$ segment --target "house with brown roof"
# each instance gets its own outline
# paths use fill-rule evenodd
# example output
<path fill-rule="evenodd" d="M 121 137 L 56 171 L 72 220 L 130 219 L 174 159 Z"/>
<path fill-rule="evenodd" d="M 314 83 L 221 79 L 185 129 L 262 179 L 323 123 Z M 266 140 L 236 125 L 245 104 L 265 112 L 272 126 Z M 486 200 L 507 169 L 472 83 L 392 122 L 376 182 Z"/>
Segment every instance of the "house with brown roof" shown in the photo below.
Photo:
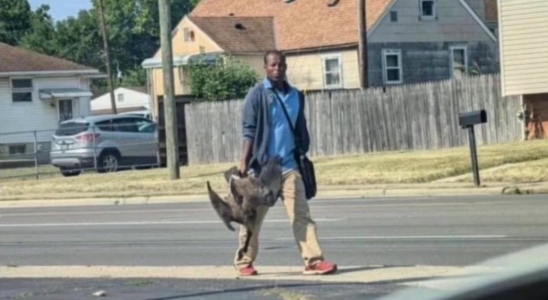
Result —
<path fill-rule="evenodd" d="M 213 62 L 222 54 L 228 54 L 250 66 L 258 74 L 262 73 L 264 52 L 276 48 L 276 43 L 274 33 L 274 23 L 272 17 L 241 17 L 235 18 L 231 16 L 217 17 L 197 17 L 187 14 L 172 31 L 173 60 L 174 68 L 175 95 L 186 95 L 191 94 L 187 65 L 192 61 L 197 59 Z M 154 56 L 144 61 L 142 65 L 147 70 L 148 92 L 151 98 L 153 116 L 157 114 L 157 97 L 163 95 L 163 81 L 161 49 L 158 49 Z"/>
<path fill-rule="evenodd" d="M 150 97 L 147 92 L 146 86 L 133 86 L 131 87 L 117 87 L 114 91 L 117 113 L 135 112 L 149 110 L 151 104 L 150 101 Z M 112 114 L 112 106 L 110 94 L 108 92 L 91 99 L 91 106 L 92 114 L 95 115 Z"/>
<path fill-rule="evenodd" d="M 91 95 L 90 88 L 91 79 L 105 77 L 98 70 L 65 60 L 41 54 L 24 49 L 0 43 L 0 154 L 7 155 L 17 155 L 34 152 L 34 132 L 36 132 L 38 147 L 42 152 L 47 152 L 50 146 L 51 138 L 60 121 L 77 117 L 87 116 L 91 114 L 90 99 Z"/>
<path fill-rule="evenodd" d="M 262 75 L 262 55 L 266 49 L 279 49 L 287 54 L 288 78 L 292 84 L 304 90 L 346 89 L 360 88 L 358 51 L 359 35 L 357 0 L 201 0 L 197 7 L 176 26 L 172 41 L 176 66 L 183 66 L 193 55 L 226 52 L 245 58 L 258 73 Z M 382 86 L 439 80 L 462 76 L 471 73 L 498 73 L 498 47 L 496 35 L 486 24 L 486 8 L 492 6 L 491 0 L 367 0 L 367 4 L 368 76 L 370 86 Z M 154 59 L 145 61 L 143 65 L 149 71 L 153 97 L 162 94 L 161 73 L 161 60 L 158 53 Z M 177 69 L 175 94 L 190 93 L 183 68 Z"/>

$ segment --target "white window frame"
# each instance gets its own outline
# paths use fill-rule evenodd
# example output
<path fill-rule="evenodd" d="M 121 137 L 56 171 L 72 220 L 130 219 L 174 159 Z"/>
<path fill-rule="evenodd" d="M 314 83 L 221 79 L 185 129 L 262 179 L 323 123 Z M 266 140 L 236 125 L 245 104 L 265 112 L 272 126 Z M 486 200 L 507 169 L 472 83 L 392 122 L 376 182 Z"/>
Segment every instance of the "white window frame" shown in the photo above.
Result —
<path fill-rule="evenodd" d="M 343 70 L 342 55 L 340 54 L 330 54 L 328 55 L 323 55 L 322 58 L 322 70 L 323 84 L 324 88 L 330 89 L 337 88 L 343 88 L 344 86 Z M 328 73 L 326 69 L 326 60 L 336 59 L 338 60 L 339 68 L 339 73 L 340 83 L 338 84 L 334 84 L 328 85 L 327 82 L 327 75 Z"/>
<path fill-rule="evenodd" d="M 468 67 L 469 69 L 468 62 L 468 47 L 465 45 L 458 45 L 454 46 L 450 46 L 450 78 L 454 78 L 454 51 L 457 50 L 464 50 L 464 57 L 465 69 L 463 73 L 468 74 Z"/>
<path fill-rule="evenodd" d="M 402 57 L 402 53 L 401 49 L 383 49 L 382 52 L 382 64 L 383 76 L 383 80 L 385 84 L 402 84 L 403 82 L 403 74 Z M 398 81 L 389 81 L 388 78 L 388 70 L 391 69 L 398 69 L 400 77 Z M 387 56 L 390 55 L 397 55 L 398 61 L 398 67 L 388 67 L 387 62 Z"/>
<path fill-rule="evenodd" d="M 437 5 L 436 0 L 419 0 L 419 11 L 420 19 L 423 20 L 435 20 L 437 17 Z M 422 9 L 424 1 L 425 2 L 433 2 L 433 14 L 434 15 L 430 16 L 423 15 L 423 9 Z"/>
<path fill-rule="evenodd" d="M 10 96 L 12 99 L 12 103 L 18 103 L 16 104 L 26 103 L 30 103 L 34 102 L 34 82 L 32 78 L 10 78 Z M 14 88 L 13 85 L 13 81 L 15 80 L 30 80 L 31 82 L 32 87 L 30 88 Z M 31 101 L 14 101 L 13 97 L 13 93 L 31 93 Z"/>
<path fill-rule="evenodd" d="M 118 102 L 124 102 L 125 98 L 124 100 L 125 96 L 124 98 L 124 93 L 119 93 L 117 94 Z"/>

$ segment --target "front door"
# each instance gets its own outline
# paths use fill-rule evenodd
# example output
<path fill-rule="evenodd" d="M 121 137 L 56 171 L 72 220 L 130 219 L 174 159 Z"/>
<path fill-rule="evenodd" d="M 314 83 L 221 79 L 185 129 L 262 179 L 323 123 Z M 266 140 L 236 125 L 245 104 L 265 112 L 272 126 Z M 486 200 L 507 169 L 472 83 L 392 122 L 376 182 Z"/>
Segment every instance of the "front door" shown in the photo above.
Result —
<path fill-rule="evenodd" d="M 74 118 L 73 117 L 73 100 L 71 99 L 62 99 L 64 100 L 59 100 L 59 116 L 60 122 Z"/>

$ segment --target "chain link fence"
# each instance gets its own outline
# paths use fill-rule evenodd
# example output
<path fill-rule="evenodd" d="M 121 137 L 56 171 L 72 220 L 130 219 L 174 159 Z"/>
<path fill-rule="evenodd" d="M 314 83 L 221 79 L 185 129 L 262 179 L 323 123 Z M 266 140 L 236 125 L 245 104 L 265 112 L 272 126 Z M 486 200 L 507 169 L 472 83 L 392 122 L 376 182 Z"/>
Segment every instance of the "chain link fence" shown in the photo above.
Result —
<path fill-rule="evenodd" d="M 140 169 L 160 167 L 161 163 L 160 159 L 157 128 L 156 124 L 140 119 L 116 119 L 97 122 L 69 122 L 61 124 L 58 129 L 0 133 L 0 180 L 27 177 L 33 177 L 37 179 L 55 176 L 76 176 L 86 172 L 95 172 L 104 173 L 132 169 Z"/>

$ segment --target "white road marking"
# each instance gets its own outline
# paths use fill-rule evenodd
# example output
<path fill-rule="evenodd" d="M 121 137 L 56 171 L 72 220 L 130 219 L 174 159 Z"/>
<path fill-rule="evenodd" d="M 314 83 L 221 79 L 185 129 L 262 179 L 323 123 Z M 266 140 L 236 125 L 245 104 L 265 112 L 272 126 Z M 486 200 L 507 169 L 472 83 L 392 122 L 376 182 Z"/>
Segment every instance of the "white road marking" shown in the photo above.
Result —
<path fill-rule="evenodd" d="M 440 203 L 429 202 L 430 200 L 419 201 L 419 203 L 391 203 L 390 200 L 383 200 L 384 203 L 370 203 L 378 200 L 360 199 L 353 200 L 345 199 L 343 200 L 319 200 L 317 204 L 311 205 L 312 210 L 328 210 L 361 209 L 365 210 L 370 209 L 392 207 L 402 208 L 407 207 L 427 207 L 450 206 L 479 206 L 523 204 L 523 201 L 511 201 L 499 202 L 495 201 L 477 202 L 438 202 Z M 0 218 L 15 217 L 40 216 L 62 216 L 67 215 L 71 216 L 80 215 L 110 215 L 133 214 L 168 213 L 180 213 L 182 214 L 200 212 L 213 212 L 212 208 L 193 208 L 189 209 L 183 208 L 175 209 L 158 209 L 136 210 L 124 210 L 110 211 L 106 210 L 90 211 L 64 211 L 42 212 L 26 212 L 20 213 L 0 212 Z M 269 209 L 273 211 L 285 211 L 283 204 Z M 338 203 L 336 205 L 326 205 L 328 202 Z M 340 205 L 340 203 L 350 203 L 346 204 Z M 354 206 L 353 203 L 359 203 Z"/>
<path fill-rule="evenodd" d="M 207 221 L 151 221 L 129 222 L 101 222 L 103 223 L 95 222 L 69 223 L 39 223 L 17 224 L 0 224 L 0 228 L 10 228 L 33 227 L 76 227 L 99 226 L 108 226 L 147 225 L 184 225 L 207 224 L 222 224 L 222 220 L 209 220 Z M 265 223 L 287 223 L 290 221 L 286 219 L 277 219 L 273 220 L 265 220 Z M 315 221 L 320 222 L 335 222 L 345 220 L 343 219 L 315 219 Z"/>
<path fill-rule="evenodd" d="M 352 236 L 330 237 L 320 237 L 321 240 L 396 240 L 411 239 L 415 240 L 444 239 L 448 240 L 455 239 L 455 240 L 462 239 L 502 239 L 508 237 L 507 235 L 457 235 L 453 236 L 449 235 L 423 235 L 425 236 L 418 235 L 413 236 Z M 291 238 L 277 238 L 276 240 L 282 241 L 283 240 L 294 240 Z"/>

